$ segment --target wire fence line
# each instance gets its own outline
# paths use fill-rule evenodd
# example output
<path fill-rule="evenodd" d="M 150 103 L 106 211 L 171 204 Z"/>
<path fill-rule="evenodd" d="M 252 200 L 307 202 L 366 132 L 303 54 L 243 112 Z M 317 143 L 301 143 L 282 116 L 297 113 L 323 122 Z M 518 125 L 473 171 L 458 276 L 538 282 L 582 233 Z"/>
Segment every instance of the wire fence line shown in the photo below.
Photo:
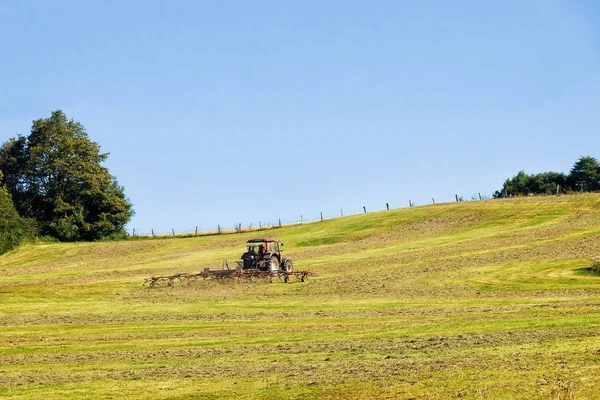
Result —
<path fill-rule="evenodd" d="M 244 223 L 240 222 L 226 225 L 219 224 L 213 228 L 200 227 L 198 225 L 190 227 L 190 229 L 178 229 L 172 228 L 167 231 L 163 230 L 147 229 L 142 230 L 132 227 L 128 233 L 132 236 L 137 237 L 180 236 L 203 236 L 228 233 L 237 233 L 262 230 L 285 226 L 296 225 L 306 223 L 311 223 L 343 217 L 382 211 L 436 204 L 435 197 L 428 203 L 418 204 L 409 199 L 404 207 L 391 208 L 390 203 L 386 203 L 382 206 L 370 209 L 365 206 L 357 208 L 340 209 L 336 212 L 332 211 L 307 214 L 301 214 L 295 218 L 280 218 L 263 221 L 258 220 Z M 457 194 L 454 197 L 456 202 L 471 201 L 480 201 L 489 200 L 493 196 L 483 195 L 477 193 L 468 197 L 461 196 Z"/>

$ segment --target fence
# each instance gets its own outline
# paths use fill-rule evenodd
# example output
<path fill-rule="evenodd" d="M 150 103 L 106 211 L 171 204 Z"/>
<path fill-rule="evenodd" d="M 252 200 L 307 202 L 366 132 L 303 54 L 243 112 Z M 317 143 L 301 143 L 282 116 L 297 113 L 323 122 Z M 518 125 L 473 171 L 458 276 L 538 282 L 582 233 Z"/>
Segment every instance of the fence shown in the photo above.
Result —
<path fill-rule="evenodd" d="M 163 236 L 182 236 L 211 235 L 227 233 L 237 233 L 275 228 L 277 227 L 317 222 L 341 217 L 402 208 L 404 207 L 391 208 L 389 203 L 385 203 L 384 207 L 369 209 L 365 206 L 359 208 L 341 209 L 337 212 L 320 212 L 317 214 L 301 214 L 296 218 L 278 218 L 274 220 L 262 221 L 254 221 L 243 224 L 239 222 L 229 225 L 224 225 L 218 224 L 216 228 L 209 228 L 196 226 L 189 230 L 181 229 L 177 230 L 173 228 L 168 231 L 160 231 L 153 229 L 145 230 L 131 229 L 131 236 L 138 236 L 150 237 Z M 455 194 L 454 198 L 456 202 L 469 201 L 482 201 L 490 199 L 490 196 L 477 193 L 472 195 L 468 198 Z M 407 207 L 414 207 L 418 206 L 414 201 L 408 200 Z M 437 204 L 435 198 L 431 198 L 431 203 L 421 205 Z"/>

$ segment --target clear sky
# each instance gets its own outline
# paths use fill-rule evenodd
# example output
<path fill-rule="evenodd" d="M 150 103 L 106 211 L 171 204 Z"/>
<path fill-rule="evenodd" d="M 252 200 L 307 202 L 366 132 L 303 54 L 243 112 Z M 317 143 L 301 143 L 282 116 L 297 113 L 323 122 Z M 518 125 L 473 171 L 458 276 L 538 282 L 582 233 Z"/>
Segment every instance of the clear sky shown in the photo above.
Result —
<path fill-rule="evenodd" d="M 455 193 L 468 198 L 475 193 L 490 194 L 521 169 L 529 173 L 550 171 L 567 172 L 580 155 L 600 156 L 600 1 L 510 1 L 110 1 L 0 1 L 0 140 L 30 132 L 31 121 L 59 109 L 85 126 L 91 139 L 111 154 L 106 164 L 133 203 L 137 214 L 128 226 L 140 232 L 203 229 L 278 220 L 291 221 L 317 216 L 356 212 L 364 206 L 369 210 L 407 206 L 410 199 L 418 205 L 453 200 Z"/>

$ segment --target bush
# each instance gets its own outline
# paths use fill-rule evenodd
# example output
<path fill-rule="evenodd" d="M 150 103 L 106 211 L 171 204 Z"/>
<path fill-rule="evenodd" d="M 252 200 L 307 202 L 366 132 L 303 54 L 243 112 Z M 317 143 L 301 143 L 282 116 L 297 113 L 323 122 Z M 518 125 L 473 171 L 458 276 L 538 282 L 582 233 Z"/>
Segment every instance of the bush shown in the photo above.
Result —
<path fill-rule="evenodd" d="M 20 217 L 16 211 L 11 197 L 5 189 L 0 187 L 0 255 L 15 248 L 25 240 L 33 237 L 35 233 L 35 226 L 30 220 L 26 220 Z"/>
<path fill-rule="evenodd" d="M 123 229 L 121 229 L 116 232 L 108 236 L 102 238 L 98 240 L 102 241 L 116 241 L 125 240 L 130 238 L 129 234 Z"/>

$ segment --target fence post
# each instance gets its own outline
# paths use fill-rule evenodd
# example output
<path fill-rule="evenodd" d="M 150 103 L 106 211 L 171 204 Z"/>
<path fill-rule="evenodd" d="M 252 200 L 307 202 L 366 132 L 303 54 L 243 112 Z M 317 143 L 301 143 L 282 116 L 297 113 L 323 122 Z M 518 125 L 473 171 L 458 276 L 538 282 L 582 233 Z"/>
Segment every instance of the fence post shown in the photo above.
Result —
<path fill-rule="evenodd" d="M 301 224 L 303 224 L 303 216 L 301 213 Z"/>
<path fill-rule="evenodd" d="M 279 220 L 279 227 L 283 226 L 282 225 L 280 217 Z"/>
<path fill-rule="evenodd" d="M 262 227 L 261 221 L 259 221 L 259 229 L 263 228 Z"/>
<path fill-rule="evenodd" d="M 556 193 L 557 197 L 559 195 L 560 185 L 557 185 Z"/>
<path fill-rule="evenodd" d="M 135 230 L 133 227 L 132 232 L 132 236 L 135 237 Z"/>
<path fill-rule="evenodd" d="M 389 212 L 389 203 L 386 203 L 386 207 Z"/>
<path fill-rule="evenodd" d="M 174 237 L 175 235 L 174 228 L 172 228 L 172 233 Z"/>
<path fill-rule="evenodd" d="M 341 217 L 345 216 L 343 214 L 343 209 L 340 209 L 340 210 Z"/>
<path fill-rule="evenodd" d="M 195 229 L 195 235 L 199 234 L 198 233 L 198 226 L 196 226 Z"/>
<path fill-rule="evenodd" d="M 457 194 L 455 194 L 456 203 L 457 202 L 459 202 L 459 199 Z"/>
<path fill-rule="evenodd" d="M 151 229 L 152 236 L 154 237 L 155 236 L 154 231 L 155 230 Z"/>
<path fill-rule="evenodd" d="M 435 204 L 435 200 L 436 199 L 432 198 L 432 204 Z"/>
<path fill-rule="evenodd" d="M 363 206 L 364 213 L 366 214 L 367 213 L 366 208 L 367 207 Z"/>
<path fill-rule="evenodd" d="M 217 233 L 220 234 L 221 234 L 221 228 L 219 223 L 218 226 Z"/>
<path fill-rule="evenodd" d="M 323 220 L 323 214 L 321 211 L 320 216 L 322 222 Z"/>
<path fill-rule="evenodd" d="M 480 202 L 482 199 L 481 193 L 478 193 L 479 197 Z"/>

